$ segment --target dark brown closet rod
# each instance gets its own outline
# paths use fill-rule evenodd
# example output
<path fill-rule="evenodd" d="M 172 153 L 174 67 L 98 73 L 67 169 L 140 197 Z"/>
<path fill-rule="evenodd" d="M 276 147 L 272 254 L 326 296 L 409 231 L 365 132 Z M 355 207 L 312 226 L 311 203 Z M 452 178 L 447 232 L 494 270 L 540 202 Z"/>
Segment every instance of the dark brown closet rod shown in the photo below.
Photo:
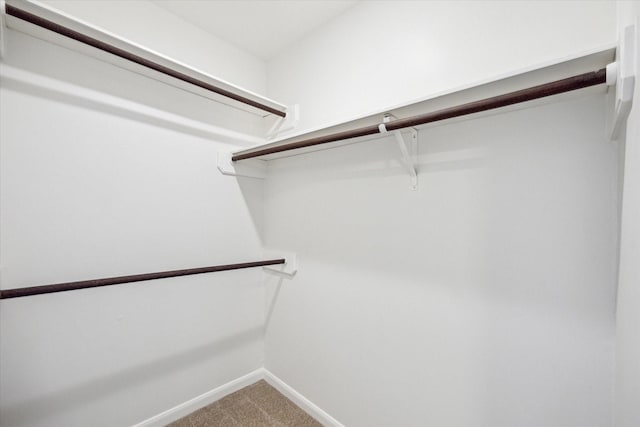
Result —
<path fill-rule="evenodd" d="M 0 290 L 0 299 L 14 298 L 42 294 L 74 290 L 128 283 L 166 278 L 198 274 L 231 270 L 273 265 L 284 264 L 286 259 L 275 259 L 262 261 L 197 268 L 151 273 L 133 275 L 82 281 L 55 284 L 20 288 Z"/>
<path fill-rule="evenodd" d="M 234 93 L 167 67 L 129 52 L 125 50 L 101 41 L 21 9 L 11 5 L 6 5 L 6 13 L 12 16 L 26 21 L 93 47 L 138 64 L 172 77 L 199 87 L 281 117 L 285 117 L 286 113 L 277 109 Z"/>
<path fill-rule="evenodd" d="M 517 91 L 447 108 L 432 112 L 392 121 L 385 123 L 386 131 L 392 131 L 471 114 L 498 108 L 592 86 L 606 83 L 606 68 L 594 72 L 590 72 Z M 233 155 L 231 160 L 236 161 L 287 151 L 323 144 L 359 137 L 381 133 L 378 125 L 371 125 L 365 127 L 349 130 L 290 143 L 279 146 L 270 147 Z"/>

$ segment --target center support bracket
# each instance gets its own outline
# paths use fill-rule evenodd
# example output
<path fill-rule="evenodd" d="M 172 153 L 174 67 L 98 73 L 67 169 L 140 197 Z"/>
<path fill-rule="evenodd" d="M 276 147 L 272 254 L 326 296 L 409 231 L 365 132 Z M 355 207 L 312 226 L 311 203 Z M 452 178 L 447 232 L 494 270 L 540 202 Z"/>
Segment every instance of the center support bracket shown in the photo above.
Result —
<path fill-rule="evenodd" d="M 409 137 L 406 140 L 405 138 L 400 130 L 392 131 L 396 140 L 399 149 L 402 157 L 401 160 L 404 164 L 409 174 L 410 180 L 410 188 L 414 191 L 418 189 L 418 177 L 416 165 L 417 163 L 418 141 L 418 131 L 414 128 L 409 128 L 404 130 L 405 134 Z M 378 126 L 380 133 L 389 133 L 386 128 L 385 124 L 389 122 L 393 116 L 389 114 L 384 116 L 384 122 Z"/>

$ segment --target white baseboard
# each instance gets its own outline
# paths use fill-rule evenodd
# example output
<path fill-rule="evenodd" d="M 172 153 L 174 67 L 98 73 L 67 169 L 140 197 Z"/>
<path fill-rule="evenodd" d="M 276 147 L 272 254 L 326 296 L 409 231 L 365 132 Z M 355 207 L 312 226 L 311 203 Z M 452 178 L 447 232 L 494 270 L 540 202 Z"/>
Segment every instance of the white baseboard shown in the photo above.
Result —
<path fill-rule="evenodd" d="M 263 379 L 281 393 L 287 397 L 311 416 L 326 427 L 344 427 L 343 425 L 305 397 L 269 371 L 263 368 L 259 369 L 198 396 L 161 413 L 139 423 L 132 427 L 160 427 L 164 426 L 243 388 Z"/>
<path fill-rule="evenodd" d="M 254 383 L 264 378 L 264 369 L 260 368 L 250 373 L 207 392 L 174 407 L 139 423 L 132 427 L 159 427 L 164 426 L 185 416 L 224 397 L 230 394 Z"/>
<path fill-rule="evenodd" d="M 287 397 L 315 419 L 326 427 L 345 427 L 341 423 L 320 408 L 290 386 L 267 370 L 263 368 L 263 373 L 265 381 L 275 388 L 281 393 Z"/>

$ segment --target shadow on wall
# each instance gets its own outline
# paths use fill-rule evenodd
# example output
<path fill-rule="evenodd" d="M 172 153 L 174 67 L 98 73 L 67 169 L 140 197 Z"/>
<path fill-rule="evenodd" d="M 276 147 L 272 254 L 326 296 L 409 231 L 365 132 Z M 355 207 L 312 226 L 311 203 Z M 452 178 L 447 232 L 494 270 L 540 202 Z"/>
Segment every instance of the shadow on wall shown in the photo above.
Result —
<path fill-rule="evenodd" d="M 222 176 L 221 179 L 236 180 L 241 193 L 254 226 L 254 231 L 260 240 L 260 244 L 263 248 L 265 246 L 264 223 L 264 180 L 261 179 L 242 177 Z"/>
<path fill-rule="evenodd" d="M 183 87 L 162 82 L 138 73 L 135 67 L 129 69 L 107 63 L 102 60 L 10 30 L 7 34 L 7 55 L 3 58 L 2 85 L 7 88 L 9 83 L 15 88 L 15 80 L 32 87 L 18 90 L 41 97 L 51 97 L 50 89 L 67 95 L 64 99 L 57 96 L 52 99 L 125 117 L 210 139 L 213 133 L 222 130 L 225 136 L 224 141 L 247 145 L 257 144 L 260 140 L 245 134 L 258 135 L 262 133 L 263 121 L 261 115 L 247 112 L 223 100 L 213 100 L 186 83 Z M 229 137 L 233 133 L 243 134 Z"/>
<path fill-rule="evenodd" d="M 88 381 L 58 392 L 41 396 L 10 406 L 3 408 L 0 420 L 0 425 L 10 427 L 17 427 L 41 424 L 43 420 L 55 414 L 71 410 L 75 407 L 82 407 L 100 399 L 125 389 L 131 389 L 132 385 L 139 385 L 181 370 L 185 367 L 194 365 L 204 362 L 217 354 L 224 353 L 242 345 L 260 339 L 263 333 L 263 328 L 259 327 L 244 331 L 172 356 L 141 365 L 133 366 L 109 376 Z M 95 414 L 99 417 L 106 414 Z"/>
<path fill-rule="evenodd" d="M 317 146 L 315 150 L 304 151 L 304 150 L 295 151 L 290 155 L 274 161 L 277 174 L 303 174 L 293 179 L 306 180 L 329 179 L 335 181 L 344 180 L 385 179 L 398 177 L 410 179 L 394 137 L 376 135 L 372 137 L 358 138 L 324 146 Z M 418 150 L 419 156 L 415 166 L 419 174 L 487 168 L 487 146 L 475 140 L 465 141 L 435 146 L 427 141 L 422 140 Z M 404 191 L 407 187 L 398 187 L 398 191 Z M 427 177 L 423 176 L 423 183 L 428 183 Z M 428 128 L 421 130 L 426 133 Z"/>
<path fill-rule="evenodd" d="M 268 330 L 278 299 L 280 293 L 284 278 L 282 277 L 270 277 L 266 284 L 266 288 L 268 293 L 267 298 L 268 305 L 267 305 L 264 325 L 264 329 L 265 335 Z"/>
<path fill-rule="evenodd" d="M 198 121 L 136 102 L 127 100 L 104 93 L 39 76 L 31 73 L 25 73 L 21 75 L 2 75 L 2 87 L 36 97 L 43 98 L 132 120 L 207 139 L 213 138 L 234 141 L 246 141 L 250 136 Z M 257 137 L 254 142 L 258 142 Z"/>
<path fill-rule="evenodd" d="M 436 286 L 453 295 L 473 295 L 482 300 L 552 311 L 562 317 L 571 312 L 581 318 L 610 321 L 613 310 L 612 288 L 615 244 L 610 237 L 615 227 L 615 149 L 603 139 L 604 119 L 601 93 L 560 102 L 420 130 L 418 191 L 409 190 L 409 177 L 399 161 L 399 152 L 392 137 L 272 161 L 266 195 L 267 242 L 296 252 L 306 260 L 305 274 L 323 274 L 324 281 L 343 284 L 341 276 L 328 276 L 331 266 L 341 266 L 364 276 L 373 271 L 389 283 L 432 289 Z M 312 265 L 322 266 L 310 273 Z"/>

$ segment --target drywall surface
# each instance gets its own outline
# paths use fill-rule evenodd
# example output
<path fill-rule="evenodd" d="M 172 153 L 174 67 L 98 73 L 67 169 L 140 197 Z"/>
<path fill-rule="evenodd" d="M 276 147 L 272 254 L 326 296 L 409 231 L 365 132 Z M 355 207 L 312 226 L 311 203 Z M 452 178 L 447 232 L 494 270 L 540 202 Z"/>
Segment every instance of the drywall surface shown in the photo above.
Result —
<path fill-rule="evenodd" d="M 640 189 L 640 83 L 637 76 L 634 98 L 634 105 L 627 124 L 626 138 L 618 143 L 624 152 L 624 177 L 621 219 L 620 262 L 617 308 L 617 324 L 615 418 L 615 427 L 630 427 L 640 425 L 640 263 Z M 638 2 L 618 2 L 618 22 L 620 32 L 626 25 L 639 23 L 640 9 Z M 640 40 L 636 40 L 636 46 L 640 46 Z M 635 68 L 640 70 L 637 63 Z"/>
<path fill-rule="evenodd" d="M 213 102 L 147 78 L 9 30 L 7 55 L 0 71 L 19 70 L 25 78 L 3 78 L 0 89 L 1 157 L 0 241 L 2 289 L 257 260 L 261 257 L 260 225 L 263 190 L 260 181 L 223 176 L 216 170 L 216 152 L 231 147 L 186 125 L 206 114 L 232 125 L 239 110 L 226 115 Z M 41 426 L 122 426 L 137 423 L 263 366 L 263 279 L 261 269 L 247 269 L 0 301 L 0 424 L 4 427 Z M 159 114 L 138 114 L 148 108 L 182 117 L 183 121 L 162 121 Z M 36 84 L 42 77 L 62 83 L 57 86 Z M 242 112 L 247 127 L 255 116 Z M 134 101 L 141 109 L 127 109 Z"/>
<path fill-rule="evenodd" d="M 420 130 L 419 189 L 412 192 L 393 137 L 272 161 L 265 189 L 265 240 L 267 245 L 298 252 L 300 268 L 293 282 L 267 279 L 266 368 L 346 426 L 511 426 L 579 427 L 611 425 L 614 357 L 617 207 L 617 149 L 604 138 L 604 96 L 600 94 L 518 111 Z"/>
<path fill-rule="evenodd" d="M 46 0 L 45 3 L 61 11 L 118 35 L 143 46 L 234 84 L 263 95 L 266 93 L 266 64 L 262 60 L 205 31 L 149 1 L 143 0 Z"/>
<path fill-rule="evenodd" d="M 268 95 L 288 105 L 299 104 L 301 113 L 299 131 L 333 124 L 462 86 L 489 79 L 548 61 L 555 60 L 615 41 L 615 2 L 589 1 L 523 1 L 511 2 L 495 1 L 362 1 L 268 62 Z"/>

